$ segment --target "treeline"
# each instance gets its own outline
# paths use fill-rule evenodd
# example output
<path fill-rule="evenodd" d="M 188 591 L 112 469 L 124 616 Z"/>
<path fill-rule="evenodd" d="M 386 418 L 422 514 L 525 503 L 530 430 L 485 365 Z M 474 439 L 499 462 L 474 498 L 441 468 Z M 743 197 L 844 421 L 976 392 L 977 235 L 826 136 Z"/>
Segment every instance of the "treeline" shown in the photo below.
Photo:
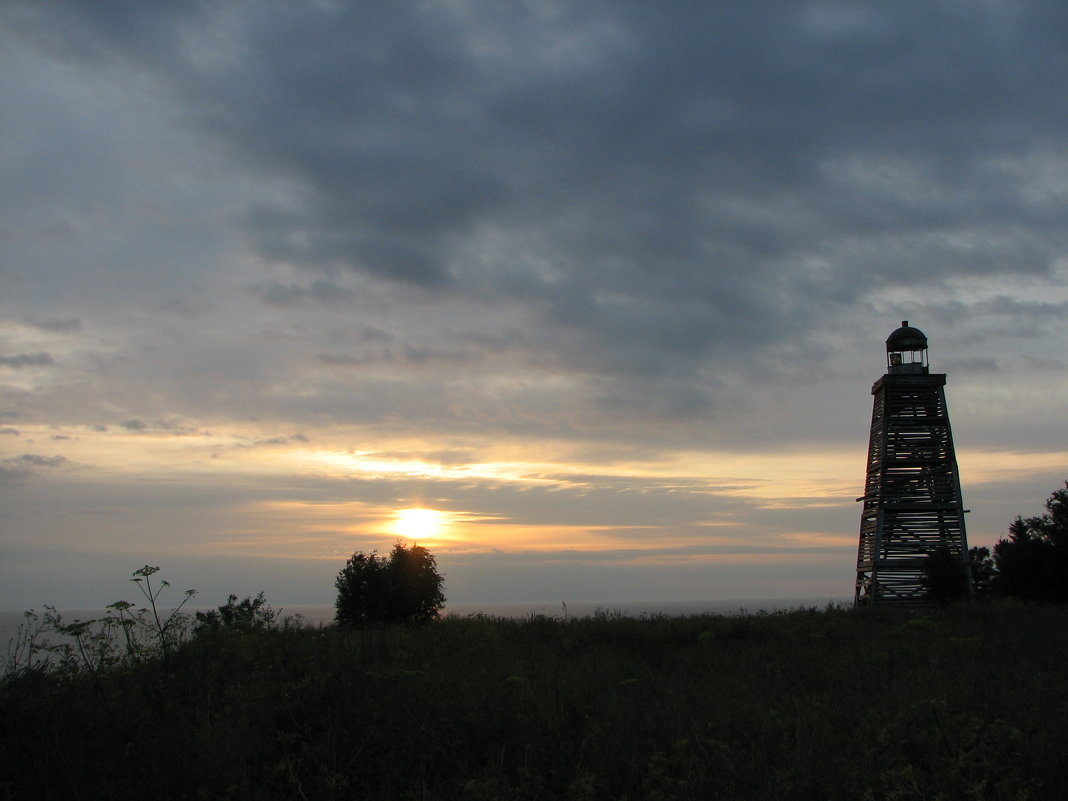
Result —
<path fill-rule="evenodd" d="M 937 550 L 928 558 L 925 571 L 927 592 L 931 600 L 946 603 L 970 597 L 979 600 L 1004 597 L 1036 602 L 1068 603 L 1068 481 L 1064 489 L 1055 490 L 1045 503 L 1046 513 L 1026 518 L 1019 516 L 1010 524 L 1007 537 L 999 540 L 992 548 L 972 547 L 968 555 L 967 570 L 963 570 L 960 559 L 944 548 Z"/>

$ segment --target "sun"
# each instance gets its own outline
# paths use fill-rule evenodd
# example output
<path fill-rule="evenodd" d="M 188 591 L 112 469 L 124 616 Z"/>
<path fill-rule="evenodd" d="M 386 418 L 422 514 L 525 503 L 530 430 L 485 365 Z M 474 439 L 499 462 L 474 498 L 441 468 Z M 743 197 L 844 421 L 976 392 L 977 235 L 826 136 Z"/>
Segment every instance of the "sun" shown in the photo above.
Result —
<path fill-rule="evenodd" d="M 420 508 L 397 509 L 392 527 L 394 533 L 405 538 L 418 541 L 423 541 L 435 537 L 441 530 L 445 523 L 446 515 L 436 510 Z"/>

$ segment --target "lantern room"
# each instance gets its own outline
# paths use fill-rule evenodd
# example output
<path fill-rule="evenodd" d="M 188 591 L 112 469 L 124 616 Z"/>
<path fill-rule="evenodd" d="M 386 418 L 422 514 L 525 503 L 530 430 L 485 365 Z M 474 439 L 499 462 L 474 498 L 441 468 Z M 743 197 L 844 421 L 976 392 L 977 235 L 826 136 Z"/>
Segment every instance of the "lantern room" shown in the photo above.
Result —
<path fill-rule="evenodd" d="M 927 345 L 927 338 L 919 329 L 909 326 L 907 321 L 902 321 L 901 327 L 895 330 L 886 340 L 888 374 L 902 374 L 925 375 L 929 372 Z"/>

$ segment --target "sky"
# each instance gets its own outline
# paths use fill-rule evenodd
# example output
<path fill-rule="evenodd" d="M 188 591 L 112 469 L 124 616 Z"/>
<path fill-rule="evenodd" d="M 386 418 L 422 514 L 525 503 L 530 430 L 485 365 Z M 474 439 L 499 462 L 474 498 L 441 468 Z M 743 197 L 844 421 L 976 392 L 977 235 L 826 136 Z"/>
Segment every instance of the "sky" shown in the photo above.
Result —
<path fill-rule="evenodd" d="M 273 604 L 332 604 L 334 577 L 354 550 L 387 552 L 398 538 L 431 548 L 453 603 L 628 601 L 852 596 L 872 384 L 885 372 L 885 338 L 905 319 L 928 335 L 932 372 L 944 372 L 972 545 L 992 545 L 1016 515 L 1031 516 L 1068 477 L 1068 4 L 1036 1 L 664 2 L 227 2 L 7 0 L 0 9 L 0 609 L 101 605 L 129 596 L 131 571 L 151 563 L 177 588 L 196 587 L 204 606 L 263 590 Z"/>

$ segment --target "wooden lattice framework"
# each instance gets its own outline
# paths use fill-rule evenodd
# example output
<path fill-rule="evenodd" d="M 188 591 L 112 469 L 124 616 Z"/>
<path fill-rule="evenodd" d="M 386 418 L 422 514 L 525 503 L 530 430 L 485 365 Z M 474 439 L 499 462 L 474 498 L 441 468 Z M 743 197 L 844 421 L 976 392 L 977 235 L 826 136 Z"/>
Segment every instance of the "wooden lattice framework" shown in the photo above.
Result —
<path fill-rule="evenodd" d="M 887 339 L 888 372 L 871 387 L 874 398 L 864 492 L 858 553 L 855 601 L 857 605 L 911 605 L 927 602 L 923 567 L 929 554 L 944 545 L 966 565 L 968 551 L 959 475 L 944 390 L 946 375 L 928 373 L 926 337 L 905 323 Z"/>

